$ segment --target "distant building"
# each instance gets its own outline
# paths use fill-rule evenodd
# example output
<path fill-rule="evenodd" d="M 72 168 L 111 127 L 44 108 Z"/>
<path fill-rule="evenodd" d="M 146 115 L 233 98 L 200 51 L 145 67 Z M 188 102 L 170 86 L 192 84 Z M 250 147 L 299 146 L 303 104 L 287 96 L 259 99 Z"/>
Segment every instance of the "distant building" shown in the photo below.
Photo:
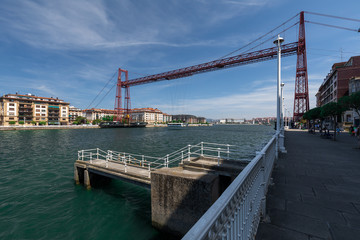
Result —
<path fill-rule="evenodd" d="M 83 110 L 79 108 L 77 108 L 73 106 L 69 106 L 69 122 L 72 123 L 76 120 L 76 118 L 80 116 L 83 117 Z"/>
<path fill-rule="evenodd" d="M 131 113 L 132 119 L 132 121 L 141 122 L 146 122 L 149 124 L 159 123 L 163 123 L 170 122 L 172 119 L 171 115 L 169 115 L 156 108 L 134 108 Z"/>
<path fill-rule="evenodd" d="M 88 109 L 82 110 L 82 116 L 86 118 L 89 122 L 92 122 L 94 120 L 101 119 L 101 120 L 105 117 L 110 116 L 114 116 L 115 114 L 115 110 L 104 109 L 100 109 L 90 108 L 92 109 Z"/>
<path fill-rule="evenodd" d="M 69 103 L 65 102 L 61 99 L 50 97 L 51 98 L 35 96 L 29 93 L 25 95 L 17 94 L 7 94 L 0 97 L 0 125 L 6 126 L 11 125 L 25 124 L 26 125 L 69 125 Z"/>
<path fill-rule="evenodd" d="M 189 124 L 196 123 L 206 123 L 206 118 L 202 117 L 198 117 L 193 115 L 181 114 L 177 115 L 172 115 L 173 122 L 174 121 L 180 121 L 186 123 L 191 123 Z"/>
<path fill-rule="evenodd" d="M 353 56 L 346 62 L 334 63 L 331 70 L 328 74 L 321 85 L 316 95 L 317 101 L 317 106 L 319 107 L 324 105 L 330 102 L 337 102 L 339 98 L 340 98 L 349 94 L 349 81 L 353 78 L 360 77 L 360 56 Z"/>
<path fill-rule="evenodd" d="M 353 56 L 346 62 L 334 63 L 330 72 L 326 77 L 320 87 L 316 95 L 317 103 L 317 107 L 320 107 L 330 102 L 337 102 L 341 97 L 346 96 L 358 90 L 358 80 L 360 77 L 360 56 Z M 343 114 L 342 121 L 346 127 L 350 126 L 352 123 L 353 124 L 357 116 L 354 115 L 354 111 L 347 111 Z"/>

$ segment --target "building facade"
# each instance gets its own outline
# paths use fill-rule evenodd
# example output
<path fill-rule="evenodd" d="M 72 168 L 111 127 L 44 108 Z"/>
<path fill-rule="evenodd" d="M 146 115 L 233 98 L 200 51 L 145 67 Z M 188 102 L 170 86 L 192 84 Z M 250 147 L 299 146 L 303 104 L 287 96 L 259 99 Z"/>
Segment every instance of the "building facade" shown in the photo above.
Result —
<path fill-rule="evenodd" d="M 93 122 L 91 121 L 96 120 L 101 119 L 101 120 L 105 117 L 109 116 L 113 116 L 116 114 L 115 110 L 103 109 L 98 109 L 92 108 L 90 109 L 86 109 L 82 111 L 83 115 L 82 116 L 86 118 L 89 122 Z"/>
<path fill-rule="evenodd" d="M 349 95 L 353 94 L 357 92 L 360 92 L 360 77 L 353 77 L 349 82 Z M 358 113 L 354 110 L 351 111 L 351 117 L 349 113 L 347 116 L 349 121 L 353 120 L 352 121 L 352 125 L 357 126 L 359 126 L 360 124 L 360 117 Z"/>
<path fill-rule="evenodd" d="M 132 121 L 139 122 L 146 122 L 149 124 L 159 123 L 163 123 L 170 122 L 172 119 L 171 115 L 169 115 L 156 108 L 133 108 L 132 111 L 131 115 L 132 117 Z"/>
<path fill-rule="evenodd" d="M 84 117 L 83 110 L 79 108 L 77 108 L 73 106 L 69 106 L 69 122 L 72 123 L 76 120 L 76 118 L 80 116 L 83 117 Z"/>
<path fill-rule="evenodd" d="M 335 63 L 332 67 L 331 71 L 326 77 L 320 87 L 316 95 L 317 101 L 317 106 L 319 107 L 324 105 L 330 102 L 337 102 L 339 98 L 340 98 L 349 94 L 349 81 L 353 78 L 360 77 L 360 56 L 353 56 L 346 62 Z"/>
<path fill-rule="evenodd" d="M 30 94 L 23 95 L 19 94 L 7 94 L 0 97 L 0 125 L 6 126 L 13 125 L 69 125 L 69 103 L 57 98 L 53 98 L 41 97 Z"/>
<path fill-rule="evenodd" d="M 193 115 L 184 114 L 181 114 L 177 115 L 172 115 L 173 122 L 174 121 L 181 121 L 181 122 L 193 124 L 194 123 L 206 123 L 206 118 L 202 117 L 198 117 Z"/>

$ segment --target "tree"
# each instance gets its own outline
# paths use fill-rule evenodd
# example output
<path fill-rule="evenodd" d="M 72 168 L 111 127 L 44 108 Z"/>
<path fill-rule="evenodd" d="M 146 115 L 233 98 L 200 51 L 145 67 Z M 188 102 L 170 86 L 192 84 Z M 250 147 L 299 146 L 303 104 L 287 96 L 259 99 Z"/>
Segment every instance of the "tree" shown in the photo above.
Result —
<path fill-rule="evenodd" d="M 95 119 L 97 120 L 93 120 L 92 123 L 93 125 L 97 125 L 101 123 L 103 121 L 100 119 Z"/>
<path fill-rule="evenodd" d="M 348 97 L 350 98 L 349 103 L 349 108 L 353 109 L 358 115 L 359 117 L 360 115 L 360 92 L 357 92 L 352 94 Z"/>
<path fill-rule="evenodd" d="M 74 124 L 78 124 L 76 125 L 82 124 L 86 124 L 87 122 L 86 118 L 81 116 L 77 116 L 74 122 Z"/>
<path fill-rule="evenodd" d="M 321 116 L 325 118 L 330 116 L 333 121 L 333 131 L 334 129 L 333 139 L 335 142 L 336 138 L 336 132 L 337 120 L 337 116 L 341 115 L 346 109 L 342 104 L 334 102 L 331 102 L 321 107 Z"/>

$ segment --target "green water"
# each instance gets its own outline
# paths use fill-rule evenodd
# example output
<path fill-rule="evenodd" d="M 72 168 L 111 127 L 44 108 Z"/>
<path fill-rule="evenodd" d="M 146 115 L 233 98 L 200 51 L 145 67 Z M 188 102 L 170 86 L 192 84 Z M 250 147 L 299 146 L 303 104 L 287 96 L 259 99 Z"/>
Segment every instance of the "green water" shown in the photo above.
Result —
<path fill-rule="evenodd" d="M 77 151 L 83 149 L 97 148 L 143 154 L 153 156 L 162 156 L 190 144 L 195 144 L 202 141 L 207 142 L 225 143 L 238 145 L 244 156 L 250 158 L 254 156 L 255 151 L 261 149 L 271 137 L 274 131 L 271 127 L 261 126 L 215 126 L 211 127 L 189 127 L 183 130 L 170 130 L 166 128 L 124 129 L 96 129 L 0 131 L 0 239 L 155 239 L 169 239 L 151 226 L 151 209 L 150 190 L 116 180 L 103 187 L 98 187 L 87 190 L 81 185 L 75 185 L 73 179 L 73 164 L 77 157 Z"/>

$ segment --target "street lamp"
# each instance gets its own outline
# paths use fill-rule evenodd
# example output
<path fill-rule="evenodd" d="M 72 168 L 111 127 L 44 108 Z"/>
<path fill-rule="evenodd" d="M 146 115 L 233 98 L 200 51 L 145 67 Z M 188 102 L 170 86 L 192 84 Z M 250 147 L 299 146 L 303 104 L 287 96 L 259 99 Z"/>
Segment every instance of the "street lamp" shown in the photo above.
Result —
<path fill-rule="evenodd" d="M 276 143 L 276 158 L 278 158 L 278 153 L 280 150 L 285 153 L 284 145 L 283 140 L 284 142 L 284 136 L 280 134 L 282 133 L 280 131 L 281 123 L 280 125 L 281 117 L 282 94 L 281 91 L 282 87 L 281 86 L 281 43 L 285 41 L 284 40 L 279 34 L 277 38 L 274 42 L 277 46 L 278 50 L 277 55 L 278 64 L 277 75 L 277 115 L 276 136 L 277 136 Z"/>
<path fill-rule="evenodd" d="M 281 77 L 281 43 L 285 41 L 284 40 L 279 34 L 278 37 L 274 42 L 274 44 L 276 44 L 278 48 L 277 58 L 278 62 L 277 77 L 277 124 L 276 129 L 277 133 L 280 132 L 280 109 L 281 95 L 280 91 L 281 85 L 280 87 Z"/>
<path fill-rule="evenodd" d="M 284 121 L 284 104 L 283 89 L 285 84 L 283 83 L 281 83 L 281 126 L 279 127 L 283 128 L 285 126 Z"/>

